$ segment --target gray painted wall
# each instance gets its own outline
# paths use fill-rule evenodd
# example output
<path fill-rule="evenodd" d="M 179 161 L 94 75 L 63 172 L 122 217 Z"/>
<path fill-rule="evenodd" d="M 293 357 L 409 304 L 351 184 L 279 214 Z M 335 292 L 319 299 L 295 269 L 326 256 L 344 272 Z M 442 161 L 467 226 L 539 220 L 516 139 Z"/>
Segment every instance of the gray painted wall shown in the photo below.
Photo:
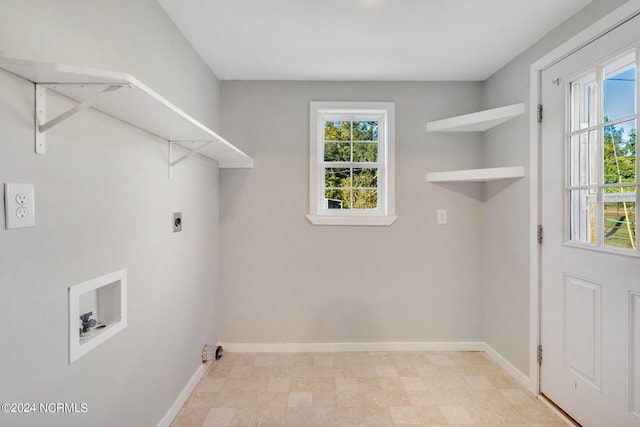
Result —
<path fill-rule="evenodd" d="M 221 340 L 228 342 L 265 342 L 456 341 L 462 335 L 487 342 L 525 375 L 529 369 L 529 178 L 487 184 L 481 196 L 470 186 L 445 187 L 423 183 L 426 171 L 489 166 L 529 165 L 528 114 L 480 136 L 425 134 L 425 121 L 518 102 L 529 103 L 529 70 L 530 64 L 624 2 L 595 0 L 482 84 L 482 103 L 479 107 L 474 96 L 459 94 L 476 83 L 357 83 L 222 82 L 223 131 L 256 159 L 255 171 L 222 171 L 221 216 L 224 251 L 222 275 Z M 390 100 L 398 102 L 397 180 L 399 221 L 389 229 L 312 227 L 303 217 L 308 205 L 308 104 L 309 100 Z M 436 208 L 449 208 L 450 225 L 438 228 L 433 219 Z M 337 256 L 331 249 L 337 239 L 351 240 Z M 328 280 L 323 264 L 330 264 L 341 280 Z M 354 255 L 359 240 L 371 249 L 366 256 Z M 480 297 L 470 305 L 460 295 Z M 458 323 L 445 321 L 452 316 L 462 320 Z M 463 332 L 472 319 L 472 329 Z"/>
<path fill-rule="evenodd" d="M 167 178 L 166 144 L 148 134 L 91 110 L 81 113 L 48 132 L 48 155 L 40 156 L 33 153 L 33 84 L 0 70 L 0 182 L 35 183 L 36 228 L 4 231 L 4 207 L 0 209 L 0 402 L 49 402 L 88 403 L 87 414 L 0 414 L 1 426 L 153 426 L 161 419 L 199 366 L 202 344 L 217 342 L 216 306 L 218 273 L 218 171 L 215 163 L 198 157 L 176 167 L 174 179 Z M 212 127 L 219 122 L 219 83 L 153 0 L 93 2 L 75 1 L 0 1 L 0 49 L 7 56 L 74 64 L 128 72 Z M 122 268 L 129 268 L 129 324 L 125 330 L 69 366 L 68 361 L 68 287 Z M 172 212 L 183 211 L 183 233 L 171 234 Z M 52 96 L 50 106 L 54 110 L 70 103 Z"/>
<path fill-rule="evenodd" d="M 526 375 L 529 371 L 530 299 L 529 235 L 530 205 L 529 176 L 529 118 L 528 113 L 502 126 L 494 128 L 485 135 L 485 156 L 487 167 L 515 165 L 524 165 L 527 171 L 524 178 L 508 186 L 503 183 L 489 183 L 486 188 L 487 201 L 484 206 L 483 241 L 484 265 L 484 335 L 486 342 Z M 620 0 L 594 0 L 589 5 L 546 36 L 487 80 L 484 85 L 484 108 L 490 108 L 524 101 L 528 108 L 530 98 L 530 65 L 626 1 Z"/>
<path fill-rule="evenodd" d="M 272 343 L 481 341 L 482 334 L 482 204 L 479 200 L 424 181 L 427 171 L 482 167 L 482 147 L 480 135 L 426 134 L 427 121 L 476 110 L 481 107 L 482 87 L 481 83 L 403 83 L 259 82 L 222 81 L 222 132 L 254 158 L 256 167 L 251 171 L 221 170 L 220 216 L 222 242 L 221 267 L 220 339 L 227 343 Z M 312 226 L 305 217 L 309 203 L 309 101 L 392 101 L 396 103 L 396 209 L 399 219 L 390 227 L 344 227 Z M 436 225 L 436 208 L 448 208 L 449 225 Z"/>

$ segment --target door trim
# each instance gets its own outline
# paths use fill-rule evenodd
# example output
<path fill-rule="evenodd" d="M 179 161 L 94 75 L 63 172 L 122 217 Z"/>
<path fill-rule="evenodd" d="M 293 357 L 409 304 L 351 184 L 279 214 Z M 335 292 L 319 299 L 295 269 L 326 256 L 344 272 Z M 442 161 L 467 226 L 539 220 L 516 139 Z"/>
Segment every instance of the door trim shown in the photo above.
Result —
<path fill-rule="evenodd" d="M 537 359 L 537 349 L 540 342 L 540 314 L 541 310 L 540 283 L 541 259 L 537 236 L 541 219 L 540 210 L 540 163 L 539 159 L 540 141 L 540 126 L 537 119 L 537 107 L 541 102 L 541 81 L 540 76 L 542 71 L 558 62 L 632 18 L 640 13 L 640 0 L 630 0 L 621 6 L 537 60 L 530 67 L 530 95 L 529 99 L 530 139 L 529 149 L 530 153 L 529 173 L 530 177 L 530 222 L 529 226 L 530 240 L 530 336 L 529 381 L 528 388 L 535 396 L 540 396 L 540 371 Z"/>

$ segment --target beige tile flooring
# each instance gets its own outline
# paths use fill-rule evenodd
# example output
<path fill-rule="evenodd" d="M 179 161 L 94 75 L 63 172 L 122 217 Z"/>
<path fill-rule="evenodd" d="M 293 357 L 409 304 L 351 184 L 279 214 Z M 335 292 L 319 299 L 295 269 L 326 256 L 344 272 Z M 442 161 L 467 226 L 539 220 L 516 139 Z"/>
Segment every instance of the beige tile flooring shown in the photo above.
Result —
<path fill-rule="evenodd" d="M 230 353 L 214 363 L 192 394 L 174 421 L 171 427 L 258 426 L 282 426 L 289 427 L 312 426 L 440 426 L 463 425 L 490 426 L 544 426 L 565 427 L 563 421 L 513 380 L 507 373 L 480 352 L 353 352 L 346 353 Z"/>

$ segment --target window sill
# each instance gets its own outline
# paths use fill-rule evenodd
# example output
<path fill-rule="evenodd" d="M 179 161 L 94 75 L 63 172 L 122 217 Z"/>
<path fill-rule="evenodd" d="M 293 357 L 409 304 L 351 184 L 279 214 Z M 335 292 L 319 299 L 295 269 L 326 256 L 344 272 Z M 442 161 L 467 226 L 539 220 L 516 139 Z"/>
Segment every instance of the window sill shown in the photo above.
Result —
<path fill-rule="evenodd" d="M 594 244 L 582 243 L 577 241 L 573 241 L 565 241 L 562 246 L 575 249 L 580 249 L 597 252 L 615 255 L 625 256 L 629 257 L 640 258 L 640 254 L 637 250 L 631 249 L 618 248 L 613 246 L 598 246 Z"/>
<path fill-rule="evenodd" d="M 377 216 L 372 216 L 362 215 L 358 216 L 354 215 L 347 216 L 325 215 L 317 215 L 307 214 L 306 216 L 309 221 L 314 225 L 352 226 L 391 226 L 397 218 L 397 215 Z"/>

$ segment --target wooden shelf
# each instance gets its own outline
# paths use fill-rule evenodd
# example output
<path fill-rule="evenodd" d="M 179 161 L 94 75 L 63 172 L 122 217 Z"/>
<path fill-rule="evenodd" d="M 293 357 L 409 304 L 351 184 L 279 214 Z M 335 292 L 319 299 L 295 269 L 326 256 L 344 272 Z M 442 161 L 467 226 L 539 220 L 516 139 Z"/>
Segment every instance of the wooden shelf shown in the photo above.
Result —
<path fill-rule="evenodd" d="M 46 96 L 46 90 L 51 90 L 79 102 L 78 106 L 46 123 L 43 117 L 46 102 L 42 101 L 36 110 L 39 124 L 36 130 L 36 151 L 41 154 L 45 153 L 44 135 L 47 130 L 74 114 L 90 107 L 116 118 L 170 142 L 179 144 L 191 152 L 175 160 L 169 159 L 170 167 L 196 153 L 218 161 L 219 168 L 253 168 L 253 160 L 228 141 L 192 117 L 132 76 L 126 73 L 98 70 L 80 67 L 46 63 L 0 57 L 0 68 L 26 79 L 36 84 L 37 90 L 36 103 L 39 97 Z"/>
<path fill-rule="evenodd" d="M 525 108 L 524 103 L 521 103 L 512 105 L 491 109 L 473 113 L 430 122 L 427 123 L 427 132 L 482 132 L 520 115 L 524 114 Z"/>
<path fill-rule="evenodd" d="M 520 178 L 524 176 L 524 166 L 513 166 L 511 167 L 488 168 L 482 169 L 461 170 L 453 171 L 437 172 L 427 173 L 426 182 L 481 182 L 505 179 L 509 179 Z"/>

